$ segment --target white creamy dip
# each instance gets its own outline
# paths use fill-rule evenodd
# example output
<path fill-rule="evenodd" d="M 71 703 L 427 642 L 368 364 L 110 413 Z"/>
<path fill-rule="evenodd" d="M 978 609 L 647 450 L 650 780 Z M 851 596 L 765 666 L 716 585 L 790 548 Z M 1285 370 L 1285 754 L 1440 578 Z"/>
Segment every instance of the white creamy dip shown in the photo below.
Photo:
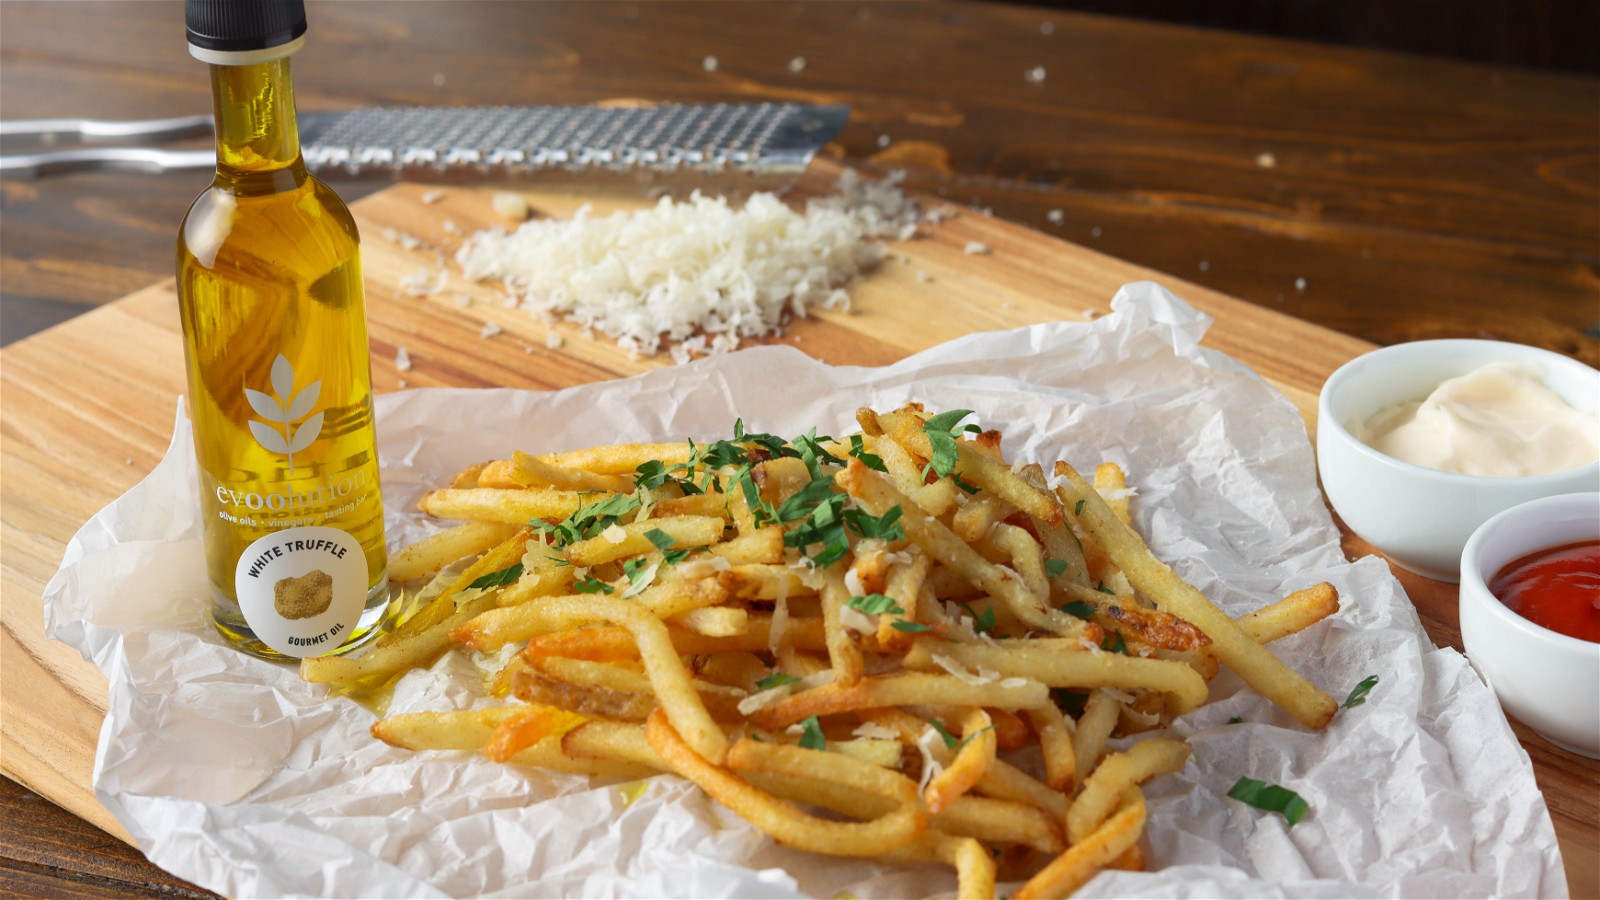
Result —
<path fill-rule="evenodd" d="M 1526 367 L 1504 362 L 1488 364 L 1470 373 L 1442 382 L 1425 400 L 1382 409 L 1355 431 L 1358 439 L 1382 453 L 1407 462 L 1436 469 L 1470 475 L 1496 477 L 1519 477 L 1563 472 L 1600 460 L 1600 417 L 1576 411 Z"/>

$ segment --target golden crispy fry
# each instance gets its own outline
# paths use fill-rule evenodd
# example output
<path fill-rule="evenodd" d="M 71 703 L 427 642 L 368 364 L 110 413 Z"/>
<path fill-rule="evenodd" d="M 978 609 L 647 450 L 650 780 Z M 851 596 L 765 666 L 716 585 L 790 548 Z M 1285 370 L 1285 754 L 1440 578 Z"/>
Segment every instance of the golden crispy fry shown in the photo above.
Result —
<path fill-rule="evenodd" d="M 514 708 L 512 714 L 503 719 L 483 748 L 484 755 L 495 762 L 506 762 L 517 754 L 552 736 L 557 737 L 586 720 L 583 716 L 554 707 L 530 705 Z"/>
<path fill-rule="evenodd" d="M 1029 681 L 1013 686 L 991 685 L 972 685 L 951 676 L 905 672 L 897 674 L 866 677 L 852 685 L 830 684 L 793 694 L 755 714 L 752 718 L 762 729 L 779 730 L 813 715 L 825 715 L 871 708 L 908 705 L 989 706 L 1005 709 L 1017 709 L 1042 704 L 1048 696 L 1048 689 L 1041 683 Z"/>
<path fill-rule="evenodd" d="M 520 529 L 484 554 L 458 576 L 439 594 L 422 607 L 414 612 L 403 622 L 378 638 L 375 645 L 382 647 L 404 638 L 427 630 L 455 614 L 460 606 L 458 600 L 478 578 L 512 567 L 522 558 L 529 533 L 527 529 Z"/>
<path fill-rule="evenodd" d="M 470 465 L 459 471 L 449 479 L 448 483 L 450 488 L 468 488 L 478 486 L 479 479 L 482 471 L 488 466 L 486 461 Z"/>
<path fill-rule="evenodd" d="M 719 517 L 691 516 L 686 515 L 650 519 L 625 525 L 612 526 L 618 531 L 571 543 L 565 550 L 567 560 L 574 566 L 591 567 L 628 557 L 647 554 L 660 549 L 649 537 L 654 532 L 665 545 L 664 549 L 677 549 L 710 545 L 721 540 L 725 522 Z"/>
<path fill-rule="evenodd" d="M 603 475 L 581 469 L 560 466 L 516 450 L 512 460 L 490 462 L 480 475 L 479 486 L 503 488 L 540 487 L 574 491 L 602 491 L 610 493 L 626 493 L 634 489 L 634 478 L 621 475 Z"/>
<path fill-rule="evenodd" d="M 913 555 L 911 562 L 891 566 L 882 592 L 904 610 L 898 617 L 880 616 L 877 640 L 880 650 L 887 652 L 898 652 L 909 648 L 914 640 L 914 634 L 894 627 L 893 622 L 898 618 L 913 622 L 919 621 L 918 616 L 919 606 L 923 585 L 931 568 L 932 560 L 925 554 L 919 552 Z"/>
<path fill-rule="evenodd" d="M 1275 603 L 1246 615 L 1237 620 L 1240 627 L 1253 641 L 1263 644 L 1300 631 L 1339 611 L 1338 591 L 1330 584 L 1324 582 L 1296 592 Z"/>
<path fill-rule="evenodd" d="M 669 617 L 668 622 L 690 632 L 710 637 L 734 637 L 745 634 L 749 627 L 749 614 L 745 609 L 729 607 L 710 607 L 693 609 Z"/>
<path fill-rule="evenodd" d="M 952 530 L 960 537 L 969 543 L 976 543 L 988 535 L 990 529 L 1014 512 L 1014 508 L 997 495 L 992 493 L 980 493 L 956 510 L 951 523 Z"/>
<path fill-rule="evenodd" d="M 860 769 L 830 769 L 829 775 L 848 775 L 857 778 L 850 785 L 874 793 L 889 793 L 890 799 L 898 799 L 908 787 L 912 794 L 893 811 L 869 822 L 840 822 L 814 817 L 750 785 L 731 771 L 714 765 L 699 755 L 676 733 L 666 716 L 659 711 L 651 716 L 646 728 L 650 745 L 674 771 L 700 786 L 708 794 L 784 844 L 809 851 L 844 856 L 876 856 L 909 843 L 927 824 L 914 803 L 915 786 L 902 777 L 870 765 L 857 763 Z M 818 753 L 791 747 L 742 741 L 734 747 L 739 750 L 738 760 L 749 770 L 793 774 L 804 766 L 793 759 L 794 754 Z M 905 786 L 876 777 L 873 773 L 898 778 Z M 754 747 L 778 752 L 762 754 Z"/>
<path fill-rule="evenodd" d="M 1007 752 L 1018 750 L 1025 746 L 1032 735 L 1030 728 L 1017 713 L 999 708 L 990 708 L 986 710 L 994 726 L 998 749 Z"/>
<path fill-rule="evenodd" d="M 931 827 L 907 846 L 886 854 L 885 859 L 894 862 L 934 861 L 941 862 L 956 868 L 958 877 L 958 897 L 965 899 L 994 897 L 996 866 L 993 858 L 979 841 L 969 837 L 962 837 Z"/>
<path fill-rule="evenodd" d="M 822 591 L 822 608 L 830 661 L 836 673 L 836 683 L 843 685 L 853 685 L 861 679 L 863 672 L 863 656 L 852 632 L 843 627 L 840 611 L 852 596 L 844 583 L 844 575 L 840 567 L 835 565 L 824 573 L 824 585 Z"/>
<path fill-rule="evenodd" d="M 516 714 L 517 708 L 508 706 L 467 711 L 423 712 L 392 715 L 374 722 L 370 729 L 372 736 L 391 746 L 414 750 L 477 750 L 482 748 L 502 722 Z"/>
<path fill-rule="evenodd" d="M 781 526 L 766 526 L 739 535 L 729 540 L 714 544 L 709 548 L 712 555 L 725 559 L 734 566 L 756 565 L 781 565 L 784 560 L 784 532 Z"/>
<path fill-rule="evenodd" d="M 632 475 L 640 465 L 650 461 L 659 461 L 669 466 L 688 462 L 690 451 L 688 443 L 639 443 L 610 445 L 538 456 L 540 461 L 553 466 L 607 475 Z"/>
<path fill-rule="evenodd" d="M 578 595 L 547 597 L 533 602 L 490 610 L 451 634 L 454 638 L 470 648 L 492 652 L 511 642 L 560 631 L 601 620 L 593 607 L 580 602 L 586 597 L 603 597 L 607 595 Z M 730 592 L 722 578 L 714 576 L 695 580 L 672 579 L 648 588 L 630 599 L 631 604 L 658 617 L 667 617 L 726 601 Z"/>
<path fill-rule="evenodd" d="M 1136 788 L 1129 788 L 1117 813 L 1081 842 L 1075 844 L 1045 867 L 1012 895 L 1019 900 L 1065 897 L 1083 885 L 1101 868 L 1136 844 L 1145 820 L 1145 807 L 1142 793 Z"/>
<path fill-rule="evenodd" d="M 1033 806 L 1050 815 L 1054 821 L 1063 823 L 1069 810 L 1069 801 L 1065 795 L 1050 788 L 1030 775 L 1002 760 L 996 759 L 989 767 L 977 788 L 981 795 Z"/>
<path fill-rule="evenodd" d="M 1037 735 L 1046 771 L 1046 784 L 1056 790 L 1069 794 L 1075 789 L 1077 768 L 1073 737 L 1063 712 L 1053 702 L 1022 710 L 1022 715 Z"/>
<path fill-rule="evenodd" d="M 651 508 L 651 517 L 684 516 L 723 516 L 727 514 L 728 498 L 724 493 L 708 492 L 680 497 L 669 498 L 658 500 Z"/>
<path fill-rule="evenodd" d="M 924 639 L 909 651 L 904 661 L 906 668 L 935 672 L 941 668 L 932 656 L 937 653 L 973 669 L 984 667 L 1006 676 L 1028 679 L 1053 687 L 1077 689 L 1111 687 L 1157 690 L 1173 694 L 1182 712 L 1192 709 L 1206 701 L 1207 685 L 1193 669 L 1180 663 L 1161 659 L 1135 657 L 1093 649 L 1063 652 L 1036 647 L 997 647 L 980 644 L 945 643 L 936 645 Z"/>
<path fill-rule="evenodd" d="M 309 683 L 345 683 L 385 679 L 402 670 L 429 664 L 453 645 L 450 632 L 490 607 L 493 600 L 492 595 L 484 595 L 464 603 L 460 610 L 426 629 L 412 633 L 386 644 L 375 646 L 358 657 L 344 656 L 327 656 L 302 659 L 300 667 L 300 678 Z"/>
<path fill-rule="evenodd" d="M 429 536 L 389 556 L 388 576 L 391 582 L 401 584 L 436 575 L 441 569 L 458 560 L 486 552 L 516 532 L 516 526 L 493 522 L 470 522 Z"/>
<path fill-rule="evenodd" d="M 962 744 L 951 764 L 931 779 L 923 794 L 929 812 L 936 815 L 974 787 L 981 779 L 995 760 L 997 743 L 991 718 L 981 709 L 972 709 L 964 715 L 961 725 Z"/>
<path fill-rule="evenodd" d="M 1069 842 L 1075 844 L 1087 839 L 1091 833 L 1099 828 L 1128 788 L 1142 783 L 1157 774 L 1175 772 L 1183 767 L 1190 754 L 1188 744 L 1178 740 L 1156 738 L 1140 741 L 1128 750 L 1107 756 L 1087 778 L 1067 817 L 1067 831 Z"/>
<path fill-rule="evenodd" d="M 1047 605 L 1051 592 L 1045 569 L 1043 552 L 1039 543 L 1024 528 L 997 522 L 977 544 L 981 551 L 989 550 L 1005 557 L 1013 570 L 1020 576 L 1030 592 Z"/>
<path fill-rule="evenodd" d="M 1131 524 L 1128 489 L 1126 484 L 1124 471 L 1115 463 L 1105 462 L 1098 466 L 1095 473 L 1094 488 L 1101 495 L 1118 519 L 1125 525 Z"/>
<path fill-rule="evenodd" d="M 1112 731 L 1117 723 L 1123 703 L 1106 690 L 1097 690 L 1092 692 L 1086 702 L 1084 714 L 1079 718 L 1075 738 L 1077 755 L 1076 768 L 1080 774 L 1089 773 L 1099 762 Z"/>
<path fill-rule="evenodd" d="M 1138 590 L 1165 611 L 1178 615 L 1205 632 L 1213 641 L 1212 652 L 1256 690 L 1312 729 L 1324 727 L 1337 710 L 1337 703 L 1255 641 L 1199 591 L 1181 580 L 1172 570 L 1153 556 L 1140 538 L 1116 516 L 1095 491 L 1066 463 L 1057 463 L 1057 473 L 1068 479 L 1063 489 L 1072 501 L 1083 500 L 1083 511 L 1079 516 Z"/>
<path fill-rule="evenodd" d="M 422 511 L 439 518 L 498 522 L 521 525 L 532 519 L 561 520 L 571 515 L 587 501 L 577 492 L 546 489 L 512 489 L 471 488 L 438 490 L 424 496 L 418 505 Z"/>

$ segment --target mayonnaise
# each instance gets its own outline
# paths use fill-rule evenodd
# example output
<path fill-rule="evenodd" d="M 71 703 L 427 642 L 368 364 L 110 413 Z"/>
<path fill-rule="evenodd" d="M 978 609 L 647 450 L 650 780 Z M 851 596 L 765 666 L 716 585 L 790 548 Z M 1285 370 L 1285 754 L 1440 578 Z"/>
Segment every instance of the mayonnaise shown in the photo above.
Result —
<path fill-rule="evenodd" d="M 1517 477 L 1562 472 L 1600 460 L 1600 418 L 1577 412 L 1546 386 L 1531 369 L 1501 361 L 1441 383 L 1425 400 L 1383 409 L 1357 430 L 1356 438 L 1386 455 L 1421 466 L 1476 476 Z"/>

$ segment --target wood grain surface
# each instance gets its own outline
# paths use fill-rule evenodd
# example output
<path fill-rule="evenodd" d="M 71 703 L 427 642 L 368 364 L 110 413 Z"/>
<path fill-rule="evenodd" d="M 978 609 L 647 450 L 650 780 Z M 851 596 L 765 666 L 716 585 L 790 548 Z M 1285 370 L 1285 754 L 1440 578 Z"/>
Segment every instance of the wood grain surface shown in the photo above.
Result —
<path fill-rule="evenodd" d="M 103 679 L 63 645 L 43 641 L 36 598 L 72 528 L 147 471 L 165 449 L 182 376 L 174 295 L 167 281 L 3 351 L 4 435 L 5 579 L 7 690 L 4 699 L 5 772 L 115 834 L 115 826 L 89 793 L 87 776 L 104 701 Z M 893 243 L 889 261 L 854 290 L 855 312 L 821 314 L 797 322 L 782 341 L 833 363 L 883 364 L 960 334 L 1102 313 L 1118 285 L 1154 277 L 1218 319 L 1206 342 L 1250 363 L 1310 415 L 1316 388 L 1333 368 L 1371 345 L 969 210 L 909 241 Z M 467 282 L 440 259 L 451 255 L 464 232 L 503 224 L 492 210 L 489 187 L 452 187 L 434 204 L 421 201 L 429 186 L 402 184 L 360 201 L 355 207 L 364 232 L 375 384 L 382 391 L 430 385 L 560 388 L 668 364 L 665 358 L 634 358 L 608 341 L 587 339 L 571 324 L 546 325 L 501 303 L 498 287 Z M 1585 792 L 1600 768 L 1524 733 L 1577 878 L 1595 859 L 1581 847 L 1597 833 L 1593 800 Z M 1457 642 L 1452 588 L 1421 583 L 1419 608 L 1436 641 Z M 541 215 L 562 217 L 587 201 L 600 213 L 643 205 L 641 198 L 527 194 Z M 450 278 L 442 292 L 417 297 L 401 287 L 405 278 L 441 272 Z M 826 190 L 839 169 L 820 163 L 795 191 L 797 198 Z M 989 256 L 963 252 L 971 240 L 994 248 Z M 480 336 L 489 321 L 504 329 L 491 339 Z M 411 363 L 405 371 L 394 364 L 402 346 Z M 562 338 L 559 350 L 547 346 L 552 332 Z"/>
<path fill-rule="evenodd" d="M 1379 344 L 1429 337 L 1478 336 L 1517 340 L 1600 361 L 1600 81 L 991 4 L 861 3 L 522 3 L 454 2 L 310 3 L 311 39 L 294 64 L 302 110 L 381 104 L 580 103 L 631 97 L 659 101 L 795 100 L 851 104 L 854 117 L 834 150 L 859 162 L 911 170 L 914 185 L 1078 243 Z M 132 291 L 169 272 L 172 231 L 198 187 L 194 177 L 101 174 L 5 184 L 4 248 L 0 248 L 0 338 L 11 339 Z M 9 0 L 0 6 L 1 104 L 8 119 L 76 115 L 122 119 L 208 112 L 204 70 L 182 50 L 179 5 L 172 2 L 52 3 Z M 382 184 L 339 180 L 334 185 L 349 200 Z M 1036 85 L 1023 76 L 1036 65 L 1047 73 Z"/>
<path fill-rule="evenodd" d="M 1012 292 L 981 296 L 970 328 L 1001 326 L 1104 304 L 1115 284 L 1144 270 L 1012 228 L 1009 221 L 1190 280 L 1165 279 L 1193 302 L 1220 312 L 1211 343 L 1253 363 L 1304 409 L 1328 369 L 1364 344 L 1260 310 L 1284 312 L 1375 343 L 1439 336 L 1501 336 L 1600 361 L 1600 82 L 990 4 L 310 2 L 311 44 L 295 60 L 302 110 L 381 104 L 579 103 L 622 98 L 687 101 L 791 99 L 852 104 L 854 120 L 827 153 L 872 172 L 905 167 L 915 188 L 994 211 L 949 222 L 946 233 L 1022 245 L 1012 259 L 968 260 L 930 240 L 928 265 L 993 262 L 1016 268 Z M 141 289 L 170 275 L 175 225 L 205 177 L 103 173 L 0 185 L 0 393 L 0 570 L 5 629 L 0 635 L 0 769 L 123 838 L 86 786 L 104 702 L 104 679 L 63 645 L 43 641 L 37 598 L 72 529 L 149 470 L 165 448 L 181 379 L 170 285 Z M 208 111 L 205 70 L 183 52 L 178 2 L 0 2 L 0 109 L 6 119 L 71 115 L 137 119 Z M 552 354 L 537 330 L 478 340 L 478 324 L 499 311 L 397 296 L 395 280 L 430 261 L 381 239 L 383 227 L 414 229 L 448 245 L 441 225 L 415 207 L 416 187 L 403 186 L 361 204 L 372 289 L 375 371 L 382 391 L 407 383 L 555 387 L 625 372 L 605 348 L 572 341 Z M 93 828 L 7 781 L 0 795 L 0 895 L 169 896 L 186 888 Z M 1575 896 L 1600 896 L 1598 765 L 1552 747 L 1514 723 L 1550 802 Z M 796 333 L 804 350 L 835 362 L 891 359 L 896 343 L 862 331 L 868 312 L 853 320 L 814 320 Z M 1399 573 L 1436 643 L 1460 647 L 1453 587 Z M 488 221 L 479 196 L 455 189 L 441 206 L 464 225 Z M 350 200 L 388 188 L 387 181 L 333 179 Z M 416 362 L 403 376 L 388 363 L 403 344 Z M 95 310 L 34 340 L 22 337 Z M 1047 69 L 1038 85 L 1022 77 L 1034 65 Z"/>

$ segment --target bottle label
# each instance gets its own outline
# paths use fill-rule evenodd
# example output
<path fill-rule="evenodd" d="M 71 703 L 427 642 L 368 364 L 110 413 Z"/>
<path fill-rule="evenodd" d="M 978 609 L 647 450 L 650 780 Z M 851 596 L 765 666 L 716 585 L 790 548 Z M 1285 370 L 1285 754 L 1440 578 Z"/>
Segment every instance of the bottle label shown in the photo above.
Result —
<path fill-rule="evenodd" d="M 267 535 L 251 543 L 241 556 L 235 574 L 235 587 L 241 611 L 257 637 L 271 649 L 291 657 L 317 657 L 338 648 L 356 627 L 365 606 L 368 584 L 367 562 L 360 545 L 351 535 L 338 529 L 318 526 L 292 528 Z"/>

